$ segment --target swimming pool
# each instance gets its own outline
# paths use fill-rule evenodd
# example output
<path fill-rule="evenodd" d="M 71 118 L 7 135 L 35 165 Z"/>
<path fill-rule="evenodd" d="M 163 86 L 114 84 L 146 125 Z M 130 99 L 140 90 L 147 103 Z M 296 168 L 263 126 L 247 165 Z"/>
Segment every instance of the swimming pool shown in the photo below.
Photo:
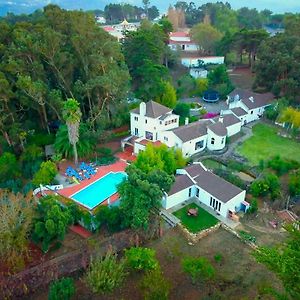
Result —
<path fill-rule="evenodd" d="M 117 192 L 117 185 L 123 181 L 127 177 L 126 173 L 122 172 L 111 172 L 106 175 L 100 178 L 96 181 L 87 186 L 87 187 L 72 195 L 71 198 L 80 204 L 91 210 L 108 198 Z"/>

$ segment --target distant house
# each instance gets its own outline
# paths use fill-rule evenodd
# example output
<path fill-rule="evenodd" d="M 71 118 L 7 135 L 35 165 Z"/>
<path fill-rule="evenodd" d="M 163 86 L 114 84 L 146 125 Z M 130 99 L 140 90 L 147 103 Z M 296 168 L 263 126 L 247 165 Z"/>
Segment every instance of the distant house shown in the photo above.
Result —
<path fill-rule="evenodd" d="M 169 36 L 169 46 L 172 50 L 176 50 L 179 49 L 182 51 L 188 51 L 186 52 L 193 51 L 198 51 L 199 49 L 199 47 L 196 42 L 192 41 L 190 36 L 189 33 L 185 32 L 171 32 Z"/>
<path fill-rule="evenodd" d="M 213 209 L 223 217 L 227 218 L 230 213 L 238 212 L 242 207 L 245 198 L 246 192 L 216 175 L 207 169 L 200 163 L 188 166 L 184 169 L 177 170 L 177 174 L 175 178 L 175 181 L 168 194 L 163 197 L 162 206 L 166 209 L 171 208 L 193 197 L 194 197 L 207 206 Z"/>
<path fill-rule="evenodd" d="M 260 118 L 263 114 L 266 108 L 270 106 L 274 99 L 274 95 L 271 93 L 258 94 L 248 90 L 236 89 L 228 95 L 227 100 L 228 110 L 223 111 L 221 114 L 233 114 L 240 119 L 243 125 L 256 120 Z"/>

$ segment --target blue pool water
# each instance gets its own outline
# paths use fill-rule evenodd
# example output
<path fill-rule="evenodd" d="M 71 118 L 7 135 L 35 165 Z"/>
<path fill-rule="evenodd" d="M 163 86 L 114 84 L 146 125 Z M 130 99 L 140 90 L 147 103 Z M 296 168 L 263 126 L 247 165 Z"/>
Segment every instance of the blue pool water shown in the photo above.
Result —
<path fill-rule="evenodd" d="M 115 173 L 109 173 L 103 177 L 94 182 L 82 190 L 78 192 L 71 196 L 71 198 L 89 209 L 92 209 L 101 203 L 106 199 L 117 192 L 117 185 L 123 181 L 127 177 L 126 173 L 120 172 Z"/>

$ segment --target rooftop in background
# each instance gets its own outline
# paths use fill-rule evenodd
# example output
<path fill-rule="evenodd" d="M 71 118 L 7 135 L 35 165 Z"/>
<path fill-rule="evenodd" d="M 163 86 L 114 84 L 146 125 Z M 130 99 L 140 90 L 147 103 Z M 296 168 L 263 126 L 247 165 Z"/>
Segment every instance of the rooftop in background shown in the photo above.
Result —
<path fill-rule="evenodd" d="M 148 101 L 146 104 L 146 112 L 145 116 L 152 118 L 158 118 L 168 113 L 172 112 L 172 109 L 166 107 L 156 102 L 152 101 Z M 140 106 L 130 111 L 133 113 L 140 114 Z"/>
<path fill-rule="evenodd" d="M 253 109 L 255 108 L 264 106 L 269 104 L 274 100 L 275 96 L 271 93 L 265 93 L 261 94 L 253 92 L 249 90 L 241 89 L 237 88 L 228 95 L 230 102 L 238 101 L 242 101 L 245 106 L 249 109 Z"/>

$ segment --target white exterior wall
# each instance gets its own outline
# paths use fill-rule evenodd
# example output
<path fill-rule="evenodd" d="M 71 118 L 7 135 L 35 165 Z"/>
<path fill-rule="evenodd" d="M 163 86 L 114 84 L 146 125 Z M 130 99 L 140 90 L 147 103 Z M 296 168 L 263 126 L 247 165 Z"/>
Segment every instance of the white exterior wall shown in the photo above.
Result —
<path fill-rule="evenodd" d="M 137 154 L 141 151 L 144 151 L 145 150 L 145 146 L 136 142 L 134 144 L 134 154 L 138 155 Z"/>
<path fill-rule="evenodd" d="M 213 209 L 213 208 L 210 204 L 211 197 L 221 203 L 221 208 L 219 212 L 224 218 L 228 218 L 228 210 L 234 211 L 238 211 L 240 208 L 241 202 L 245 200 L 246 191 L 243 191 L 229 201 L 225 203 L 199 187 L 196 185 L 192 185 L 191 197 L 196 197 L 196 190 L 199 189 L 199 202 L 200 202 Z M 189 187 L 177 193 L 164 198 L 162 203 L 164 208 L 167 209 L 171 208 L 189 199 Z"/>
<path fill-rule="evenodd" d="M 208 72 L 207 70 L 199 69 L 195 68 L 191 68 L 190 70 L 190 74 L 192 77 L 197 79 L 198 78 L 207 78 Z"/>
<path fill-rule="evenodd" d="M 138 137 L 141 137 L 146 138 L 146 131 L 151 132 L 153 135 L 153 141 L 156 141 L 160 139 L 158 137 L 160 132 L 166 130 L 170 130 L 179 127 L 179 116 L 170 113 L 170 117 L 169 117 L 164 120 L 155 119 L 144 116 L 138 115 L 140 114 L 131 113 L 131 118 L 130 122 L 131 126 L 131 135 L 135 135 L 135 128 L 139 129 L 138 130 Z M 176 120 L 176 122 L 165 125 L 167 121 L 172 120 Z M 139 118 L 136 122 L 135 117 Z"/>
<path fill-rule="evenodd" d="M 167 145 L 169 147 L 173 147 L 182 149 L 182 141 L 171 131 L 162 131 L 159 136 L 159 140 L 163 143 Z"/>
<path fill-rule="evenodd" d="M 207 148 L 210 150 L 221 150 L 225 147 L 226 141 L 226 136 L 222 137 L 220 137 L 212 132 L 208 127 L 207 133 L 208 131 L 207 140 Z M 211 143 L 212 139 L 213 137 L 214 139 L 214 144 Z"/>
<path fill-rule="evenodd" d="M 236 196 L 226 203 L 221 206 L 224 206 L 223 214 L 221 214 L 225 217 L 229 216 L 228 215 L 228 210 L 230 210 L 236 212 L 240 209 L 241 203 L 241 202 L 245 200 L 246 192 L 247 191 L 242 191 L 241 193 Z"/>
<path fill-rule="evenodd" d="M 174 41 L 183 42 L 190 42 L 191 40 L 189 36 L 184 37 L 180 37 L 172 36 L 171 35 L 170 40 Z"/>
<path fill-rule="evenodd" d="M 205 63 L 203 64 L 224 64 L 224 57 L 222 56 L 218 57 L 213 56 L 215 57 L 205 57 L 187 58 L 181 58 L 181 64 L 187 67 L 195 67 L 199 65 L 198 61 L 201 60 Z"/>
<path fill-rule="evenodd" d="M 246 117 L 247 123 L 254 121 L 260 118 L 260 116 L 262 116 L 265 110 L 265 107 L 258 107 L 260 108 L 251 109 L 253 110 L 248 110 L 248 113 Z"/>
<path fill-rule="evenodd" d="M 227 128 L 227 136 L 229 137 L 234 135 L 241 131 L 241 122 L 234 124 L 225 128 Z"/>
<path fill-rule="evenodd" d="M 190 198 L 189 195 L 189 187 L 170 196 L 167 196 L 167 198 L 163 200 L 162 204 L 165 209 L 168 209 L 181 203 Z M 191 186 L 192 190 L 191 193 L 191 197 L 194 197 L 195 195 L 195 186 L 193 185 Z"/>
<path fill-rule="evenodd" d="M 171 50 L 174 50 L 175 51 L 179 49 L 180 50 L 188 52 L 191 51 L 197 51 L 199 50 L 199 46 L 197 44 L 193 44 L 182 42 L 181 43 L 171 44 L 169 44 L 169 48 L 170 46 Z"/>
<path fill-rule="evenodd" d="M 207 135 L 205 135 L 187 142 L 183 143 L 182 146 L 182 150 L 183 156 L 188 157 L 196 153 L 198 153 L 202 151 L 206 148 L 207 140 Z M 195 150 L 195 143 L 202 141 L 203 141 L 203 147 L 199 149 Z"/>

